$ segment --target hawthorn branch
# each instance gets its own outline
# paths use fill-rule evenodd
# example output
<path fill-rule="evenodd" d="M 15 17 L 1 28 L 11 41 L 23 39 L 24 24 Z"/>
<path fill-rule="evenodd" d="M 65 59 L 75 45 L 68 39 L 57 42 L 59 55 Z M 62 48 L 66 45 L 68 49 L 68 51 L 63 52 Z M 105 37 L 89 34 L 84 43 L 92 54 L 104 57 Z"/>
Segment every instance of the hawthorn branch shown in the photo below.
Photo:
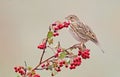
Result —
<path fill-rule="evenodd" d="M 44 48 L 43 51 L 42 55 L 41 55 L 39 63 L 33 70 L 35 70 L 43 63 L 49 60 L 51 60 L 49 59 L 56 57 L 54 55 L 47 59 L 42 62 L 42 60 L 46 50 L 46 48 Z M 66 50 L 72 49 L 70 48 L 75 49 L 79 47 L 77 47 L 78 43 L 77 45 L 73 45 L 73 46 L 68 48 L 64 50 L 67 54 L 71 54 Z M 48 39 L 48 38 L 47 36 L 45 43 L 45 45 L 47 45 Z M 51 31 L 51 27 L 49 25 L 49 31 Z M 60 42 L 58 42 L 58 48 L 60 46 Z"/>

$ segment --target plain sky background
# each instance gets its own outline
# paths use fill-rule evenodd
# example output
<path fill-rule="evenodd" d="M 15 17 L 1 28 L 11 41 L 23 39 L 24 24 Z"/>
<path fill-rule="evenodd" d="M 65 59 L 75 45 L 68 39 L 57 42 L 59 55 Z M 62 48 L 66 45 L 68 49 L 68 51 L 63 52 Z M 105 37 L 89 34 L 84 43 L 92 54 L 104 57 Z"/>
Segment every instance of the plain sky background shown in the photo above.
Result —
<path fill-rule="evenodd" d="M 101 44 L 101 45 L 105 52 L 105 54 L 103 54 L 97 46 L 91 42 L 87 42 L 87 47 L 91 49 L 91 58 L 88 60 L 83 61 L 82 65 L 76 69 L 71 71 L 67 69 L 65 69 L 64 70 L 54 77 L 120 77 L 120 44 L 120 0 L 0 0 L 0 77 L 16 77 L 16 73 L 14 73 L 13 67 L 16 66 L 20 65 L 24 65 L 24 61 L 26 61 L 28 65 L 33 66 L 34 66 L 38 63 L 41 52 L 37 47 L 37 46 L 41 40 L 45 37 L 48 30 L 48 26 L 53 22 L 57 20 L 64 20 L 64 16 L 65 17 L 70 14 L 74 14 L 80 17 L 80 19 L 91 27 L 96 34 Z M 64 30 L 64 31 L 61 32 L 60 37 L 55 40 L 61 40 L 61 44 L 65 47 L 68 47 L 73 44 L 77 43 L 68 32 Z M 50 71 L 39 71 L 37 72 L 41 74 L 41 77 L 50 77 Z M 52 53 L 48 51 L 45 55 L 47 57 L 52 54 Z"/>

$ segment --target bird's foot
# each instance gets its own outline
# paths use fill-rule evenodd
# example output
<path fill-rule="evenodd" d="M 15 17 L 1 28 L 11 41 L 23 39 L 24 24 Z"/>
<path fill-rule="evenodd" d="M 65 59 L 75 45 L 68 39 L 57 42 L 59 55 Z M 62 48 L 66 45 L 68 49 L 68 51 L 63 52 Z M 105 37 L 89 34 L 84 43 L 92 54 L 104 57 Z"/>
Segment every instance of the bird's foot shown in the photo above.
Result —
<path fill-rule="evenodd" d="M 81 43 L 77 43 L 79 44 L 76 44 L 71 47 L 70 48 L 70 49 L 74 49 L 78 48 L 79 50 L 84 51 L 86 48 L 85 44 Z"/>

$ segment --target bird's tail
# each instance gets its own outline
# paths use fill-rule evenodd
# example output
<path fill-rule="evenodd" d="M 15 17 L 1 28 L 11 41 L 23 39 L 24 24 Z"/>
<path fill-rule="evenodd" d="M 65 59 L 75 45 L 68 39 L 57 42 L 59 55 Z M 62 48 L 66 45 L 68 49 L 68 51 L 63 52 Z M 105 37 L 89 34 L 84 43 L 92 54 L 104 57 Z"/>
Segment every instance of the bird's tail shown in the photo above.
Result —
<path fill-rule="evenodd" d="M 102 52 L 103 54 L 104 52 L 104 51 L 99 43 L 95 43 L 99 48 Z"/>

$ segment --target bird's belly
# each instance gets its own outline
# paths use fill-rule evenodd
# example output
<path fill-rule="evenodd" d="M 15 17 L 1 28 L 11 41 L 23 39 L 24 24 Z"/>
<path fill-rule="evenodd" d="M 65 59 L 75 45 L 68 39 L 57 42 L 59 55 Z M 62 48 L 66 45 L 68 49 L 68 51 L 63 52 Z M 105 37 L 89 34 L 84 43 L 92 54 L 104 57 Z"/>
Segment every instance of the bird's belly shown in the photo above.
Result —
<path fill-rule="evenodd" d="M 73 38 L 80 42 L 84 42 L 84 43 L 88 41 L 89 40 L 81 37 L 85 37 L 81 35 L 82 36 L 78 36 L 73 30 L 74 29 L 69 28 L 69 32 L 72 34 Z"/>

